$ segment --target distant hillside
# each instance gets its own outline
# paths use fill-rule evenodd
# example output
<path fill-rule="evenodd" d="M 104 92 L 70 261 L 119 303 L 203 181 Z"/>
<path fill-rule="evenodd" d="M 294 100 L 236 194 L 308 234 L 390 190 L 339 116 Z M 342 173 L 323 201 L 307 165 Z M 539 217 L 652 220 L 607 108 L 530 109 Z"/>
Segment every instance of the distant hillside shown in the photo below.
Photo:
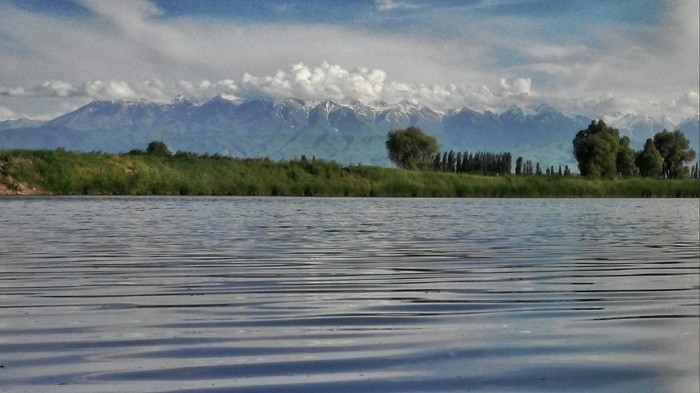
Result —
<path fill-rule="evenodd" d="M 0 149 L 53 149 L 61 147 L 69 150 L 123 152 L 142 147 L 152 140 L 162 140 L 175 150 L 220 154 L 241 157 L 269 157 L 275 159 L 287 159 L 303 155 L 329 159 L 344 163 L 362 163 L 390 165 L 384 146 L 387 130 L 417 126 L 438 138 L 442 150 L 508 152 L 545 165 L 576 165 L 572 153 L 572 140 L 578 130 L 586 128 L 592 119 L 582 116 L 569 116 L 543 104 L 531 113 L 515 107 L 501 113 L 483 112 L 462 108 L 443 113 L 410 101 L 404 101 L 394 105 L 379 104 L 369 105 L 358 102 L 341 103 L 330 100 L 312 103 L 294 99 L 277 101 L 263 97 L 235 100 L 219 96 L 201 103 L 194 103 L 180 97 L 168 103 L 157 103 L 145 100 L 131 101 L 96 101 L 43 124 L 25 121 L 0 122 Z M 633 147 L 640 148 L 646 138 L 665 128 L 674 128 L 672 124 L 641 116 L 621 115 L 607 118 L 607 122 L 631 138 Z M 697 119 L 690 119 L 679 126 L 693 143 L 693 148 L 700 153 L 700 124 Z"/>
<path fill-rule="evenodd" d="M 4 130 L 22 128 L 35 128 L 41 126 L 45 122 L 35 120 L 25 119 L 17 119 L 15 120 L 8 120 L 0 121 L 0 131 Z"/>

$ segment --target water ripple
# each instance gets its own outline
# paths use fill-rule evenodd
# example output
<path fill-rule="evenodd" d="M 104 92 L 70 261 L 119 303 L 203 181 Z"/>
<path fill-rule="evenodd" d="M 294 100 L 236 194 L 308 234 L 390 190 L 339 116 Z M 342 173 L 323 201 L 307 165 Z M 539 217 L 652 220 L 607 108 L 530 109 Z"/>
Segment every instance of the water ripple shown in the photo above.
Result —
<path fill-rule="evenodd" d="M 457 392 L 470 391 L 487 392 L 676 392 L 699 391 L 700 276 L 700 242 L 697 200 L 532 200 L 201 198 L 92 198 L 0 199 L 0 392 Z"/>

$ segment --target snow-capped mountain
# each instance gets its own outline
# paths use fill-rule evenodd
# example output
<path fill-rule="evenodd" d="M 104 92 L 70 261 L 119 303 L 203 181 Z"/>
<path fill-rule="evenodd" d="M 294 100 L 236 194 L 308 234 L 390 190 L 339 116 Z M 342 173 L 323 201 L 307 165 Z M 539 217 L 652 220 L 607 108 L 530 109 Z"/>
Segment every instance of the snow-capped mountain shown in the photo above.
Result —
<path fill-rule="evenodd" d="M 654 134 L 664 129 L 669 130 L 675 129 L 675 124 L 668 118 L 656 119 L 645 115 L 617 113 L 612 115 L 604 116 L 603 119 L 608 125 L 620 130 L 622 135 L 628 136 L 633 143 L 643 143 L 649 138 L 653 138 Z"/>
<path fill-rule="evenodd" d="M 234 156 L 251 157 L 291 158 L 303 155 L 320 157 L 347 163 L 389 164 L 384 144 L 388 130 L 416 126 L 437 137 L 442 150 L 507 152 L 549 165 L 574 164 L 571 148 L 573 138 L 578 131 L 587 127 L 591 119 L 584 116 L 570 116 L 544 104 L 529 113 L 518 107 L 511 107 L 501 113 L 475 111 L 469 108 L 460 108 L 441 113 L 409 99 L 393 105 L 382 103 L 365 104 L 359 101 L 341 102 L 330 100 L 307 102 L 292 98 L 277 100 L 261 96 L 242 99 L 230 96 L 218 96 L 196 104 L 179 96 L 170 102 L 158 103 L 144 100 L 132 101 L 95 101 L 40 126 L 23 124 L 0 131 L 0 149 L 19 148 L 34 148 L 51 149 L 61 147 L 72 150 L 120 152 L 144 148 L 151 140 L 162 140 L 175 150 L 229 154 Z M 630 136 L 633 147 L 640 148 L 646 138 L 663 129 L 683 128 L 696 149 L 700 124 L 697 117 L 674 127 L 670 123 L 641 116 L 620 114 L 603 118 L 611 125 L 621 130 L 621 134 Z"/>

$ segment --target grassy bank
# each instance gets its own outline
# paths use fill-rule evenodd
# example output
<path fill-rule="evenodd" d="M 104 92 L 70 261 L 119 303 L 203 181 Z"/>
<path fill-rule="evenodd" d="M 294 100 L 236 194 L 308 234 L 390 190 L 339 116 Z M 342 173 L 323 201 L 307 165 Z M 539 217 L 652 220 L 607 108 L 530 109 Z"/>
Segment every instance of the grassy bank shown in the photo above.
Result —
<path fill-rule="evenodd" d="M 62 151 L 0 151 L 0 191 L 5 194 L 99 195 L 104 194 L 139 195 L 218 195 L 404 197 L 697 197 L 700 193 L 700 182 L 694 179 L 674 180 L 639 178 L 607 180 L 576 177 L 540 176 L 519 177 L 513 176 L 484 176 L 431 172 L 408 171 L 388 168 L 361 166 L 346 166 L 322 160 L 297 160 L 280 162 L 262 159 L 232 159 L 220 157 L 201 157 L 192 155 L 160 156 L 141 154 L 124 154 L 82 153 Z"/>

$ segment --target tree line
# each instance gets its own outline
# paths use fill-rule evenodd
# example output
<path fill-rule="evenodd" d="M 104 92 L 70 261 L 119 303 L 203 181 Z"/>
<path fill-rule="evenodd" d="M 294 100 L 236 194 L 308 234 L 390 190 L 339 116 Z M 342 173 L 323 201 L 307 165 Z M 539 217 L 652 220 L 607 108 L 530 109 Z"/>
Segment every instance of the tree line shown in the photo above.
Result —
<path fill-rule="evenodd" d="M 546 174 L 548 176 L 571 176 L 572 173 L 568 165 L 564 165 L 563 169 L 561 165 L 558 166 L 558 172 L 553 165 L 547 168 L 543 171 L 538 161 L 534 166 L 531 160 L 525 161 L 522 157 L 518 157 L 515 164 L 515 173 L 517 176 L 521 176 L 542 175 Z"/>
<path fill-rule="evenodd" d="M 687 165 L 695 158 L 695 154 L 684 134 L 678 130 L 671 132 L 664 130 L 647 139 L 642 150 L 636 151 L 630 147 L 630 140 L 627 136 L 620 137 L 619 130 L 608 126 L 603 120 L 594 121 L 584 130 L 580 130 L 573 140 L 574 156 L 578 163 L 578 169 L 582 176 L 611 178 L 639 176 L 661 178 L 700 178 L 700 167 L 697 163 L 691 167 Z M 461 173 L 498 174 L 511 174 L 512 158 L 511 153 L 467 152 L 440 152 L 437 139 L 424 133 L 420 128 L 411 127 L 401 130 L 388 131 L 386 145 L 390 160 L 399 168 L 405 169 L 426 170 Z M 539 175 L 556 176 L 571 176 L 572 172 L 568 165 L 543 168 L 537 163 L 518 157 L 515 163 L 515 176 Z"/>
<path fill-rule="evenodd" d="M 627 136 L 619 137 L 619 130 L 608 126 L 603 120 L 594 121 L 584 130 L 580 130 L 573 140 L 574 155 L 577 161 L 581 175 L 596 177 L 630 177 L 634 176 L 672 178 L 684 178 L 690 175 L 697 178 L 697 169 L 693 171 L 687 166 L 695 157 L 695 151 L 689 147 L 689 143 L 682 131 L 676 130 L 671 132 L 664 130 L 647 139 L 641 151 L 635 151 L 630 146 L 630 140 Z"/>
<path fill-rule="evenodd" d="M 459 173 L 500 174 L 511 174 L 512 158 L 511 153 L 495 153 L 483 152 L 469 153 L 468 151 L 455 153 L 452 149 L 448 152 L 438 153 L 433 156 L 432 170 L 437 171 Z"/>
<path fill-rule="evenodd" d="M 453 150 L 440 152 L 437 139 L 424 133 L 419 127 L 410 127 L 406 129 L 388 131 L 386 145 L 390 160 L 399 168 L 417 170 L 430 170 L 442 172 L 464 173 L 488 175 L 511 175 L 513 166 L 511 152 L 496 153 L 488 152 L 457 152 Z M 535 164 L 529 160 L 525 161 L 522 157 L 518 157 L 515 163 L 515 174 L 519 176 L 542 175 L 554 176 L 556 175 L 567 176 L 572 174 L 568 166 L 560 167 L 557 172 L 553 166 L 543 169 L 539 162 Z"/>

